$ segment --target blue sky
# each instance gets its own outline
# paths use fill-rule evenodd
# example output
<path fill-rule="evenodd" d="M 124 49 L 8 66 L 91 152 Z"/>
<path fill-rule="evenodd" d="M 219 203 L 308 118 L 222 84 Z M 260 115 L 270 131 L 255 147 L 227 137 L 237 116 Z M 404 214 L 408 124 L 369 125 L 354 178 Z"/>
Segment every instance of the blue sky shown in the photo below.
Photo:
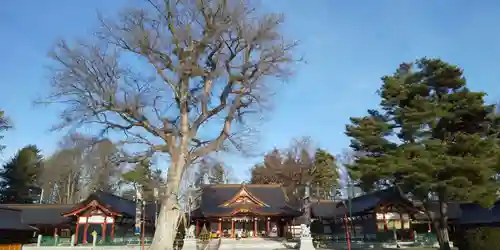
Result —
<path fill-rule="evenodd" d="M 455 0 L 427 1 L 380 1 L 292 0 L 263 1 L 263 7 L 269 10 L 284 12 L 286 16 L 285 33 L 290 37 L 301 41 L 301 52 L 308 62 L 299 68 L 296 76 L 276 96 L 275 108 L 261 130 L 259 149 L 262 153 L 276 147 L 286 147 L 293 137 L 309 136 L 321 146 L 336 154 L 348 147 L 349 140 L 344 135 L 344 127 L 350 116 L 359 116 L 379 102 L 375 92 L 380 85 L 380 77 L 393 72 L 400 62 L 413 60 L 423 56 L 438 57 L 464 67 L 471 89 L 489 92 L 488 100 L 496 103 L 500 98 L 500 33 L 497 28 L 500 21 L 500 2 L 491 0 L 477 1 Z M 34 108 L 30 103 L 45 91 L 47 86 L 46 53 L 57 38 L 71 38 L 87 35 L 96 22 L 96 9 L 101 10 L 105 14 L 113 13 L 128 1 L 114 0 L 96 0 L 78 1 L 58 0 L 44 1 L 22 0 L 1 0 L 0 5 L 0 46 L 3 50 L 0 59 L 0 108 L 4 109 L 15 124 L 16 129 L 8 132 L 3 142 L 7 147 L 0 159 L 7 159 L 18 149 L 28 144 L 37 144 L 47 156 L 56 148 L 60 135 L 48 132 L 49 127 L 58 121 L 55 108 Z M 232 156 L 228 160 L 242 180 L 256 160 Z"/>

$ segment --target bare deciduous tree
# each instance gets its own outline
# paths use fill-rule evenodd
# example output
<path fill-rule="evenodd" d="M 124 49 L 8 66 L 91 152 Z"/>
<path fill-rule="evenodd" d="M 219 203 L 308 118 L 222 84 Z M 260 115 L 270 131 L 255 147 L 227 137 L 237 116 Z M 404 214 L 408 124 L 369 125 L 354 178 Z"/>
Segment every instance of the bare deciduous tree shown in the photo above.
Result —
<path fill-rule="evenodd" d="M 353 150 L 343 149 L 341 153 L 336 156 L 336 159 L 343 165 L 348 165 L 354 163 L 355 159 L 361 155 L 360 153 L 352 151 Z"/>
<path fill-rule="evenodd" d="M 93 124 L 100 125 L 103 133 L 115 130 L 124 134 L 121 145 L 141 144 L 144 151 L 136 152 L 134 160 L 140 160 L 156 153 L 166 153 L 170 158 L 166 191 L 151 249 L 172 249 L 178 221 L 181 213 L 177 201 L 182 176 L 186 168 L 199 158 L 232 145 L 240 150 L 241 142 L 234 139 L 245 117 L 260 112 L 274 88 L 270 85 L 291 75 L 292 66 L 296 61 L 292 52 L 297 43 L 285 41 L 279 29 L 283 19 L 281 15 L 272 14 L 262 15 L 248 1 L 204 0 L 175 1 L 171 0 L 147 0 L 147 6 L 125 10 L 117 19 L 104 20 L 95 40 L 88 42 L 61 42 L 50 55 L 55 63 L 50 96 L 42 101 L 65 104 L 66 108 L 61 114 L 62 122 L 57 128 Z"/>
<path fill-rule="evenodd" d="M 304 138 L 293 140 L 289 148 L 281 151 L 276 149 L 264 156 L 264 160 L 262 164 L 256 166 L 252 169 L 251 176 L 251 182 L 261 184 L 282 184 L 290 199 L 300 200 L 304 194 L 304 187 L 308 182 L 312 182 L 314 179 L 314 148 L 309 138 L 303 137 Z"/>
<path fill-rule="evenodd" d="M 81 195 L 80 189 L 82 185 L 81 181 L 82 175 L 82 167 L 84 164 L 84 153 L 86 146 L 80 145 L 73 135 L 68 135 L 63 138 L 59 146 L 60 148 L 45 161 L 41 176 L 38 181 L 41 188 L 44 190 L 42 200 L 49 203 L 68 204 L 75 204 L 82 198 Z"/>
<path fill-rule="evenodd" d="M 203 184 L 227 184 L 236 181 L 236 179 L 234 175 L 231 167 L 218 160 L 214 158 L 209 157 L 205 157 L 198 162 L 199 163 L 192 167 L 196 174 L 194 178 L 194 183 L 196 187 L 200 187 L 202 183 Z M 206 183 L 204 182 L 206 177 Z"/>
<path fill-rule="evenodd" d="M 12 128 L 12 125 L 8 118 L 5 115 L 4 111 L 0 110 L 0 132 L 3 132 L 7 130 Z M 0 153 L 4 148 L 4 146 L 2 145 L 0 145 Z M 4 138 L 2 137 L 4 136 L 0 135 L 0 139 Z"/>
<path fill-rule="evenodd" d="M 45 161 L 42 174 L 38 181 L 44 192 L 43 200 L 51 203 L 66 204 L 73 204 L 78 202 L 82 199 L 88 197 L 92 191 L 97 190 L 112 192 L 116 190 L 120 184 L 118 180 L 121 175 L 121 170 L 113 158 L 117 152 L 116 147 L 108 140 L 101 140 L 97 141 L 93 138 L 86 137 L 78 134 L 71 134 L 64 137 L 60 143 L 60 149 Z"/>
<path fill-rule="evenodd" d="M 345 188 L 345 192 L 344 196 L 349 197 L 347 196 L 356 197 L 361 195 L 364 193 L 358 185 L 357 187 L 357 180 L 352 179 L 348 169 L 348 166 L 354 163 L 356 159 L 364 155 L 360 152 L 357 152 L 347 149 L 341 151 L 341 153 L 337 155 L 337 159 L 340 164 L 340 176 L 341 182 Z M 382 189 L 386 187 L 383 185 Z"/>
<path fill-rule="evenodd" d="M 109 139 L 105 139 L 92 143 L 91 146 L 86 150 L 85 159 L 84 171 L 86 179 L 85 181 L 88 192 L 99 190 L 111 193 L 116 193 L 121 183 L 121 178 L 123 170 L 120 166 L 121 166 L 117 160 L 119 157 L 119 152 L 117 147 Z"/>

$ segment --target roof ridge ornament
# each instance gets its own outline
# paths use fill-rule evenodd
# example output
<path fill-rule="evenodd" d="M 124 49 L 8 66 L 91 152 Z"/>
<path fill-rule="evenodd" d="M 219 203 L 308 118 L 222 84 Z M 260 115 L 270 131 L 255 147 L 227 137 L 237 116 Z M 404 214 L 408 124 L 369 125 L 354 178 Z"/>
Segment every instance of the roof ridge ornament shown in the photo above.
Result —
<path fill-rule="evenodd" d="M 236 202 L 241 198 L 243 197 L 247 198 L 253 203 L 254 203 L 259 206 L 264 207 L 268 207 L 270 206 L 263 202 L 254 195 L 247 189 L 246 185 L 242 185 L 241 187 L 231 199 L 227 201 L 220 205 L 220 206 L 227 207 Z"/>

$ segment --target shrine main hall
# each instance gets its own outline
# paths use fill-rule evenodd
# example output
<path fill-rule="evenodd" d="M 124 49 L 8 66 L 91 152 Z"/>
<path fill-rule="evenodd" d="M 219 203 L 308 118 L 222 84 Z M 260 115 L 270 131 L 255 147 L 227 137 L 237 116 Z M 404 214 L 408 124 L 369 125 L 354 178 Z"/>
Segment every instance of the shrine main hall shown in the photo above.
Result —
<path fill-rule="evenodd" d="M 241 237 L 284 237 L 286 232 L 290 232 L 294 219 L 303 214 L 299 208 L 292 206 L 286 196 L 284 191 L 280 185 L 238 184 L 224 184 L 222 185 L 209 185 L 202 187 L 199 207 L 191 213 L 191 220 L 196 224 L 196 234 L 197 236 L 204 227 L 210 232 L 215 232 L 220 237 L 230 238 Z"/>

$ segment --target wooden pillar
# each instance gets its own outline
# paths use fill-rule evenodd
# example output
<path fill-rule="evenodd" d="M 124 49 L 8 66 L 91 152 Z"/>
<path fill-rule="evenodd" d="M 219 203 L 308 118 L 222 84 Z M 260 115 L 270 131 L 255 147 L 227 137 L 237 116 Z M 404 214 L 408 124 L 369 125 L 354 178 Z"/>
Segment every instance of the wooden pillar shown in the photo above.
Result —
<path fill-rule="evenodd" d="M 404 229 L 404 224 L 403 215 L 404 214 L 400 213 L 401 228 L 402 229 Z"/>
<path fill-rule="evenodd" d="M 257 237 L 258 233 L 258 221 L 255 217 L 254 220 L 254 235 L 252 236 Z"/>
<path fill-rule="evenodd" d="M 102 234 L 101 238 L 102 236 L 101 240 L 105 241 L 106 239 L 107 223 L 107 214 L 106 216 L 105 214 L 104 219 L 102 226 Z"/>
<path fill-rule="evenodd" d="M 87 236 L 88 224 L 88 220 L 87 220 L 84 226 L 83 239 L 83 243 L 86 244 L 87 242 Z"/>
<path fill-rule="evenodd" d="M 351 219 L 350 217 L 351 226 L 353 234 L 353 237 L 356 237 L 356 225 L 358 222 L 356 218 L 358 217 L 352 217 Z"/>
<path fill-rule="evenodd" d="M 218 225 L 218 235 L 220 239 L 222 236 L 222 218 L 219 218 Z"/>
<path fill-rule="evenodd" d="M 268 216 L 266 223 L 266 236 L 269 236 L 270 230 L 270 219 Z"/>
<path fill-rule="evenodd" d="M 199 220 L 198 219 L 194 220 L 197 221 L 195 223 L 196 227 L 195 225 L 196 229 L 196 236 L 198 236 L 200 231 L 199 224 Z"/>
<path fill-rule="evenodd" d="M 113 218 L 113 221 L 111 229 L 111 240 L 114 240 L 115 230 L 116 218 L 115 216 L 111 217 Z"/>
<path fill-rule="evenodd" d="M 384 232 L 388 232 L 388 226 L 386 216 L 385 209 L 382 210 L 383 216 L 384 228 Z"/>
<path fill-rule="evenodd" d="M 232 218 L 231 221 L 231 237 L 234 238 L 235 238 L 235 226 L 234 228 L 235 224 L 235 222 Z"/>
<path fill-rule="evenodd" d="M 286 239 L 287 235 L 289 228 L 289 224 L 288 219 L 285 223 L 283 231 L 283 237 L 285 237 Z"/>
<path fill-rule="evenodd" d="M 75 246 L 78 242 L 79 230 L 79 225 L 80 225 L 79 221 L 79 217 L 77 215 L 77 220 L 75 221 L 77 221 L 75 233 Z"/>

